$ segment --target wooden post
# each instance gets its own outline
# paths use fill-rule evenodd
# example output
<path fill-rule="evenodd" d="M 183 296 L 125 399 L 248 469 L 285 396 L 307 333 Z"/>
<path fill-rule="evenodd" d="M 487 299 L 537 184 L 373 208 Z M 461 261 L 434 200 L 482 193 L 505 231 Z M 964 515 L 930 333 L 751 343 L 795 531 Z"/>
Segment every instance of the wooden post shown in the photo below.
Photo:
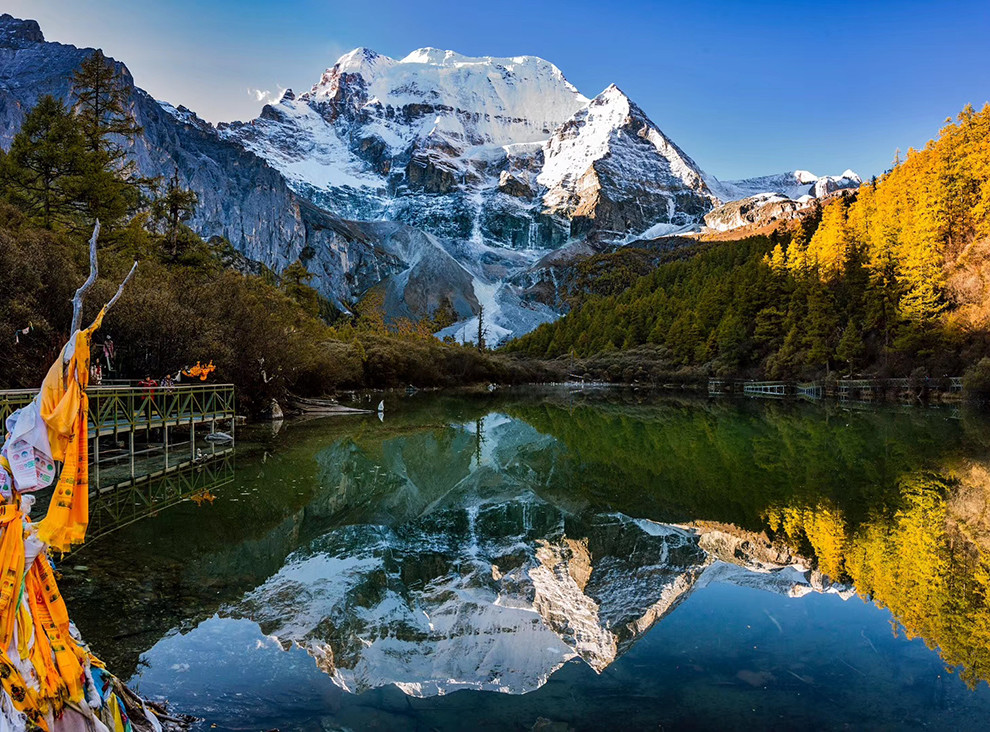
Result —
<path fill-rule="evenodd" d="M 94 458 L 93 462 L 95 474 L 95 485 L 98 491 L 100 487 L 99 466 L 99 437 L 100 439 L 99 424 L 96 427 L 96 434 L 94 440 Z"/>

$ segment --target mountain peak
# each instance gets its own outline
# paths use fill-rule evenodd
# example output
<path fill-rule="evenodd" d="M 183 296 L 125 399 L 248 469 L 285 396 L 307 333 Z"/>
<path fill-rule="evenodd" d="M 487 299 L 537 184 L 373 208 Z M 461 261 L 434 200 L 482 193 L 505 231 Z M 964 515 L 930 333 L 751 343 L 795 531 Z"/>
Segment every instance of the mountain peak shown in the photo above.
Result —
<path fill-rule="evenodd" d="M 638 109 L 630 99 L 618 86 L 613 83 L 592 99 L 588 105 L 589 109 L 598 108 L 598 114 L 607 109 L 612 118 L 613 124 L 621 124 L 624 120 L 634 109 Z"/>
<path fill-rule="evenodd" d="M 611 84 L 557 129 L 544 146 L 545 163 L 536 180 L 548 190 L 543 199 L 544 211 L 574 217 L 594 218 L 602 231 L 615 238 L 648 231 L 658 235 L 682 228 L 709 211 L 715 201 L 704 181 L 704 175 L 697 165 L 663 134 L 638 106 L 615 84 Z"/>
<path fill-rule="evenodd" d="M 451 65 L 460 60 L 467 60 L 467 57 L 450 50 L 439 49 L 432 47 L 424 47 L 413 51 L 399 61 L 399 63 L 410 64 L 426 64 L 439 66 L 446 65 Z"/>
<path fill-rule="evenodd" d="M 362 125 L 367 124 L 367 115 L 382 117 L 371 129 L 389 149 L 403 150 L 415 139 L 426 136 L 434 129 L 450 140 L 462 141 L 468 145 L 501 145 L 542 142 L 558 126 L 588 102 L 565 78 L 556 66 L 535 56 L 505 57 L 469 57 L 453 51 L 428 47 L 414 50 L 399 61 L 366 48 L 358 48 L 341 57 L 310 91 L 296 99 L 302 103 L 333 104 L 337 114 L 346 108 L 349 121 Z M 391 117 L 385 112 L 388 108 L 409 110 L 405 117 Z M 415 124 L 411 123 L 420 117 L 431 124 Z"/>
<path fill-rule="evenodd" d="M 16 18 L 9 14 L 5 13 L 0 16 L 0 47 L 7 48 L 22 48 L 37 43 L 43 43 L 45 38 L 38 22 L 34 20 Z"/>
<path fill-rule="evenodd" d="M 374 69 L 380 61 L 385 60 L 394 63 L 394 60 L 382 55 L 371 49 L 364 47 L 358 47 L 340 57 L 336 62 L 332 68 L 340 74 L 349 73 L 354 73 L 363 74 Z"/>

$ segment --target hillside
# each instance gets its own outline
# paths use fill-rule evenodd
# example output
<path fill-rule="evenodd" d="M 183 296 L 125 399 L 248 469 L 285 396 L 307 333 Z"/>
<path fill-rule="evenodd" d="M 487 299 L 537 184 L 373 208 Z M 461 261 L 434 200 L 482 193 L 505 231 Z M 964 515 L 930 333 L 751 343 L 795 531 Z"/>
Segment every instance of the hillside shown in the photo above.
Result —
<path fill-rule="evenodd" d="M 990 109 L 966 109 L 922 150 L 912 151 L 888 173 L 852 194 L 836 196 L 805 214 L 798 223 L 774 228 L 770 234 L 702 245 L 692 256 L 663 263 L 620 293 L 600 295 L 588 290 L 570 314 L 506 346 L 508 351 L 546 359 L 567 355 L 582 357 L 652 345 L 654 357 L 672 366 L 697 365 L 714 374 L 791 378 L 820 376 L 833 371 L 906 375 L 918 367 L 933 375 L 958 373 L 987 352 L 990 210 Z M 611 254 L 599 266 L 607 271 Z"/>

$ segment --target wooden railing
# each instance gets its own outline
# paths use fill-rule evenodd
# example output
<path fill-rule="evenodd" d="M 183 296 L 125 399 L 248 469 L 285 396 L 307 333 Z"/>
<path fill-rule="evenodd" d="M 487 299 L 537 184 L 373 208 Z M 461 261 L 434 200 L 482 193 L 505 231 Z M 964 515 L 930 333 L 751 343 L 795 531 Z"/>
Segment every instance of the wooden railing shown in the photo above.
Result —
<path fill-rule="evenodd" d="M 231 419 L 235 416 L 236 403 L 233 384 L 182 384 L 166 388 L 111 385 L 90 387 L 86 390 L 89 397 L 89 436 L 126 433 L 144 429 L 205 423 Z M 16 390 L 0 391 L 0 424 L 15 410 L 30 404 L 37 390 Z"/>

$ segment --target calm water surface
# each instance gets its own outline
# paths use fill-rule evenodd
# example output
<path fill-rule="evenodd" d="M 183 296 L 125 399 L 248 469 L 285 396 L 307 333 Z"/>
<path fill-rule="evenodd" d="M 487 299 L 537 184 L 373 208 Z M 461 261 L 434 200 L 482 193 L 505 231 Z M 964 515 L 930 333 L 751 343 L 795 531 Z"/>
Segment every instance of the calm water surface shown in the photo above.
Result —
<path fill-rule="evenodd" d="M 322 419 L 240 431 L 232 474 L 219 471 L 216 484 L 93 541 L 65 561 L 63 586 L 71 614 L 97 654 L 144 695 L 168 699 L 173 708 L 203 718 L 201 729 L 242 730 L 432 729 L 915 728 L 979 729 L 990 716 L 990 424 L 980 414 L 944 409 L 870 409 L 744 401 L 679 400 L 623 391 L 576 391 L 560 388 L 465 396 L 430 394 L 388 398 L 384 423 L 374 416 Z"/>

